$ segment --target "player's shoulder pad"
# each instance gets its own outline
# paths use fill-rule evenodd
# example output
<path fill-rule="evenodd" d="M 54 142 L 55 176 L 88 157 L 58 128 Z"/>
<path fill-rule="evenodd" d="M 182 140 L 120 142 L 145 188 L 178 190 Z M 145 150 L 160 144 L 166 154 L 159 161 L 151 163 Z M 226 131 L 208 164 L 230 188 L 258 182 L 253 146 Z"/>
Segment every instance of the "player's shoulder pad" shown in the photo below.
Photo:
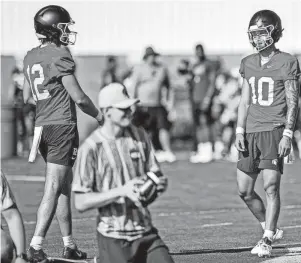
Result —
<path fill-rule="evenodd" d="M 33 55 L 34 57 L 37 50 L 39 47 L 35 47 L 30 50 L 28 51 L 27 52 L 25 56 L 23 61 L 24 63 L 29 60 Z"/>
<path fill-rule="evenodd" d="M 294 56 L 289 53 L 280 51 L 279 54 L 279 59 L 278 57 L 279 61 L 280 61 L 284 63 L 289 63 L 294 62 L 299 60 Z"/>
<path fill-rule="evenodd" d="M 242 64 L 247 65 L 248 63 L 252 63 L 258 55 L 257 53 L 252 53 L 254 54 L 251 54 L 243 58 L 241 61 Z"/>
<path fill-rule="evenodd" d="M 71 54 L 69 50 L 65 47 L 54 47 L 51 54 L 52 58 L 52 72 L 51 76 L 60 77 L 62 77 L 67 75 L 72 74 L 75 72 L 75 63 Z"/>

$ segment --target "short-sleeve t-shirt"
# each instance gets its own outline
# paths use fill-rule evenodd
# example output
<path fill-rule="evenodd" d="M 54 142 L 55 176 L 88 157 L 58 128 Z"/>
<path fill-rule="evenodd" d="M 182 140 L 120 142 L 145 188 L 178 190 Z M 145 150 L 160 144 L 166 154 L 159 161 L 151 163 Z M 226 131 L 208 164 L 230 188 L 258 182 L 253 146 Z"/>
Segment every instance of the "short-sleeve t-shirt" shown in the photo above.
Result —
<path fill-rule="evenodd" d="M 248 112 L 246 126 L 246 132 L 249 133 L 255 132 L 270 131 L 280 126 L 285 125 L 286 121 L 287 106 L 284 82 L 288 80 L 297 80 L 300 75 L 300 69 L 298 61 L 295 57 L 287 53 L 283 52 L 277 50 L 275 55 L 271 58 L 269 62 L 261 66 L 260 54 L 253 54 L 243 59 L 241 63 L 240 70 L 240 75 L 248 81 L 251 91 L 251 103 Z"/>
<path fill-rule="evenodd" d="M 28 52 L 24 59 L 24 73 L 32 91 L 33 97 L 36 101 L 36 126 L 40 126 L 52 124 L 72 124 L 76 123 L 76 109 L 75 104 L 67 91 L 62 84 L 62 77 L 75 73 L 75 63 L 69 51 L 66 47 L 59 47 L 53 44 L 48 45 L 43 47 L 36 47 Z"/>
<path fill-rule="evenodd" d="M 83 143 L 79 149 L 78 156 L 75 164 L 72 191 L 80 193 L 99 192 L 105 192 L 123 185 L 135 178 L 144 176 L 148 171 L 159 172 L 160 168 L 154 154 L 154 151 L 149 138 L 145 130 L 132 125 L 127 128 L 122 136 L 117 139 L 112 139 L 108 138 L 98 129 L 91 134 Z M 135 240 L 152 229 L 151 215 L 148 209 L 143 207 L 134 207 L 128 198 L 122 197 L 118 200 L 98 209 L 99 217 L 99 221 L 97 229 L 102 235 L 118 239 Z"/>

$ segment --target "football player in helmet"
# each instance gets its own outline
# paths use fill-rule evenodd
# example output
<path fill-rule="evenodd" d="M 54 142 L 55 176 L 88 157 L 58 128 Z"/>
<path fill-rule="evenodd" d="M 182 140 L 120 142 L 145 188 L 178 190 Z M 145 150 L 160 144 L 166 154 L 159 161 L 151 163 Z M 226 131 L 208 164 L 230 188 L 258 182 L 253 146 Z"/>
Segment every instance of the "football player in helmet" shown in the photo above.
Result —
<path fill-rule="evenodd" d="M 282 238 L 284 232 L 276 227 L 280 210 L 280 195 L 279 191 L 281 176 L 283 172 L 283 159 L 290 153 L 292 137 L 298 110 L 298 79 L 300 75 L 300 69 L 298 61 L 295 57 L 276 48 L 275 45 L 282 36 L 283 30 L 279 16 L 275 12 L 268 10 L 261 10 L 254 14 L 249 24 L 248 33 L 250 43 L 256 48 L 257 52 L 244 58 L 241 63 L 240 72 L 243 79 L 242 93 L 238 111 L 238 117 L 236 133 L 236 146 L 239 152 L 239 157 L 237 165 L 237 179 L 239 195 L 260 223 L 264 231 L 262 238 L 250 253 L 261 256 L 271 256 L 271 245 L 273 241 Z M 258 175 L 262 170 L 263 182 L 267 200 L 266 208 L 258 194 L 253 190 Z"/>
<path fill-rule="evenodd" d="M 74 22 L 67 11 L 59 6 L 51 5 L 45 7 L 38 11 L 34 18 L 34 24 L 37 37 L 41 41 L 41 45 L 30 50 L 24 58 L 24 71 L 25 77 L 23 94 L 25 103 L 33 97 L 36 104 L 36 120 L 33 144 L 29 158 L 30 162 L 34 162 L 38 149 L 46 163 L 46 180 L 43 198 L 37 213 L 37 222 L 34 234 L 28 250 L 28 259 L 32 262 L 47 262 L 47 257 L 41 247 L 54 215 L 56 213 L 62 235 L 64 244 L 63 257 L 69 259 L 83 259 L 87 257 L 86 253 L 82 252 L 78 249 L 72 236 L 71 208 L 70 203 L 72 175 L 72 167 L 75 161 L 79 142 L 77 126 L 76 105 L 84 112 L 97 120 L 101 125 L 102 121 L 102 115 L 89 98 L 82 90 L 74 74 L 75 70 L 75 63 L 66 45 L 74 45 L 76 38 L 76 32 L 71 31 L 70 27 Z"/>

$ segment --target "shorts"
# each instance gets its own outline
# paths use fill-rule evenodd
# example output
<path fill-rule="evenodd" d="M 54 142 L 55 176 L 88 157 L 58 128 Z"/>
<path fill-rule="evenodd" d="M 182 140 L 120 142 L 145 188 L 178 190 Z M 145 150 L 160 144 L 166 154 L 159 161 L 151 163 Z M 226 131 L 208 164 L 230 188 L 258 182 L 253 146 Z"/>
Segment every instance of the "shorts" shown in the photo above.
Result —
<path fill-rule="evenodd" d="M 283 158 L 279 158 L 278 153 L 278 147 L 284 131 L 284 127 L 281 127 L 274 130 L 270 131 L 250 133 L 246 133 L 245 142 L 247 150 L 246 152 L 239 152 L 237 167 L 240 170 L 247 173 L 258 173 L 264 169 L 274 170 L 278 171 L 283 175 Z"/>
<path fill-rule="evenodd" d="M 159 107 L 137 107 L 133 120 L 134 125 L 143 127 L 145 129 L 150 132 L 155 132 L 162 129 L 168 130 L 171 128 L 171 124 L 168 119 L 168 114 L 166 109 L 162 106 L 157 106 Z"/>
<path fill-rule="evenodd" d="M 42 156 L 46 163 L 47 162 L 67 166 L 73 166 L 76 159 L 79 143 L 79 139 L 78 132 L 76 124 L 69 124 L 67 125 L 47 125 L 43 126 L 43 129 L 39 149 Z"/>
<path fill-rule="evenodd" d="M 98 263 L 104 262 L 109 263 L 160 263 L 172 263 L 174 262 L 170 255 L 169 256 L 168 248 L 159 236 L 155 229 L 153 232 L 133 241 L 129 241 L 122 239 L 116 239 L 104 236 L 97 232 L 98 237 L 99 257 Z"/>
<path fill-rule="evenodd" d="M 199 126 L 200 126 L 200 117 L 203 115 L 205 118 L 207 124 L 213 124 L 215 120 L 212 115 L 212 111 L 211 110 L 212 106 L 212 102 L 209 106 L 207 111 L 202 111 L 201 108 L 201 104 L 199 103 L 193 102 L 192 106 L 193 116 L 194 125 Z"/>

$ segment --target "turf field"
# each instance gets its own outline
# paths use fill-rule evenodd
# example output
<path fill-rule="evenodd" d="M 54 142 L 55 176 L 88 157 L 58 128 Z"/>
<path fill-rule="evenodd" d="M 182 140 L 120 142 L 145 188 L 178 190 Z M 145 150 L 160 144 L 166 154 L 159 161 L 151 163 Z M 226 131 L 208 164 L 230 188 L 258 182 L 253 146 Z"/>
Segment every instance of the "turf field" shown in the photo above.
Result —
<path fill-rule="evenodd" d="M 236 194 L 235 169 L 235 164 L 223 162 L 217 162 L 201 165 L 197 164 L 193 165 L 189 164 L 185 153 L 178 153 L 179 161 L 171 165 L 167 164 L 162 165 L 162 169 L 169 176 L 169 189 L 159 200 L 150 207 L 153 215 L 154 225 L 158 228 L 162 238 L 167 243 L 176 263 L 203 262 L 227 262 L 231 263 L 240 262 L 261 262 L 269 260 L 268 262 L 301 262 L 301 162 L 299 161 L 292 165 L 288 165 L 284 168 L 286 172 L 282 180 L 282 209 L 279 222 L 281 228 L 283 228 L 285 237 L 282 241 L 275 245 L 272 259 L 260 259 L 256 256 L 252 256 L 249 252 L 251 248 L 261 238 L 261 230 L 260 226 Z M 15 158 L 8 160 L 2 160 L 2 168 L 7 175 L 14 192 L 25 223 L 27 238 L 28 243 L 34 232 L 37 208 L 42 197 L 44 164 L 40 158 L 35 164 L 29 164 L 24 158 Z M 96 253 L 95 232 L 95 210 L 81 214 L 74 210 L 73 219 L 74 235 L 81 249 L 88 252 L 89 256 L 93 257 Z M 54 220 L 48 233 L 44 249 L 49 256 L 60 256 L 62 249 L 62 241 L 57 221 Z M 260 177 L 256 186 L 259 193 L 263 195 Z"/>

